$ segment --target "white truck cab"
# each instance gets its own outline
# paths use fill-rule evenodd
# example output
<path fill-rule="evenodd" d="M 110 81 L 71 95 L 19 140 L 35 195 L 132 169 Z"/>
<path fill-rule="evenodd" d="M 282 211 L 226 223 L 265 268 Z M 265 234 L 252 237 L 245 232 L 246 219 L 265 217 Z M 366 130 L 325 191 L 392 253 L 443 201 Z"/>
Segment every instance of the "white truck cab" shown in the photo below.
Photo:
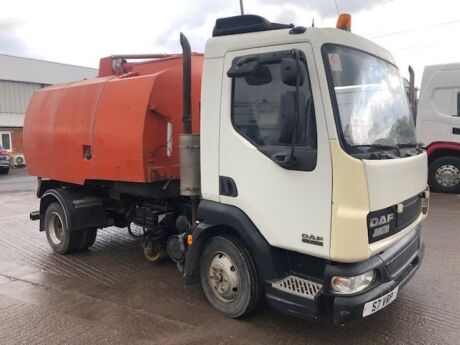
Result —
<path fill-rule="evenodd" d="M 432 190 L 440 192 L 460 192 L 460 63 L 447 64 L 426 66 L 423 73 L 420 96 L 418 104 L 416 125 L 418 140 L 426 146 L 429 159 L 429 180 Z"/>
<path fill-rule="evenodd" d="M 218 280 L 223 277 L 239 285 L 230 268 L 235 260 L 223 248 L 213 243 L 214 257 L 205 251 L 201 273 L 202 286 L 209 301 L 218 309 L 231 316 L 239 316 L 250 310 L 260 288 L 271 305 L 285 312 L 314 319 L 327 318 L 339 323 L 372 314 L 395 299 L 399 288 L 405 284 L 422 262 L 423 246 L 420 236 L 420 224 L 428 210 L 427 173 L 427 155 L 416 143 L 414 123 L 398 70 L 390 53 L 372 42 L 344 30 L 282 26 L 259 18 L 238 17 L 217 20 L 213 38 L 207 42 L 203 69 L 201 111 L 201 200 L 198 207 L 198 218 L 202 220 L 193 231 L 193 244 L 187 253 L 186 272 L 192 272 L 194 251 L 198 251 L 202 234 L 233 234 L 250 253 L 256 273 L 248 273 L 252 285 L 244 303 L 227 290 L 241 291 Z"/>

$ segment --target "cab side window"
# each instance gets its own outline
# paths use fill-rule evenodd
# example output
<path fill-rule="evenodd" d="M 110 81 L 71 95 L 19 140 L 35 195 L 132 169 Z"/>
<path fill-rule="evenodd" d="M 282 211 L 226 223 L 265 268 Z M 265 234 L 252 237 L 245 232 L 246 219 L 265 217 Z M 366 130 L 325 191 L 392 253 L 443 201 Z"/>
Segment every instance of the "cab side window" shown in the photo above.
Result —
<path fill-rule="evenodd" d="M 232 122 L 237 132 L 255 146 L 263 153 L 276 162 L 279 157 L 288 155 L 294 145 L 296 163 L 290 170 L 312 171 L 316 164 L 316 157 L 317 139 L 315 113 L 312 93 L 305 58 L 299 59 L 299 83 L 297 91 L 295 78 L 287 83 L 283 69 L 289 68 L 285 60 L 293 53 L 289 51 L 236 58 L 231 70 L 236 71 L 238 66 L 234 67 L 242 58 L 257 62 L 257 66 L 250 67 L 250 73 L 237 74 L 233 78 L 232 111 Z"/>

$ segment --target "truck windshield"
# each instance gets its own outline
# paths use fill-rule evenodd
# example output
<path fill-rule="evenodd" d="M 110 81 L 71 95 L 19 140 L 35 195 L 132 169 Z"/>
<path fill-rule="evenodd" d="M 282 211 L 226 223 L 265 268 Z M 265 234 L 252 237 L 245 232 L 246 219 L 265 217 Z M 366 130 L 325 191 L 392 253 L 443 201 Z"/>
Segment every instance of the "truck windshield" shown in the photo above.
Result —
<path fill-rule="evenodd" d="M 390 63 L 367 53 L 343 46 L 325 45 L 324 50 L 324 60 L 330 81 L 331 97 L 335 97 L 337 107 L 335 116 L 338 129 L 344 142 L 345 149 L 355 151 L 362 148 L 373 147 L 379 149 L 384 149 L 390 147 L 400 147 L 416 145 L 415 128 L 409 105 L 398 69 Z"/>

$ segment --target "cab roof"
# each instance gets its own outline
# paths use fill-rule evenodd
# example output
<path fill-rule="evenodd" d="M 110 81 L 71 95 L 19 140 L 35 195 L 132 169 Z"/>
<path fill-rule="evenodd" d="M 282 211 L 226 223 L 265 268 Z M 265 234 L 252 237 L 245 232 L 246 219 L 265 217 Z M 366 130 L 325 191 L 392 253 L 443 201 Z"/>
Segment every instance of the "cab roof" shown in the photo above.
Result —
<path fill-rule="evenodd" d="M 213 32 L 213 37 L 223 36 L 244 33 L 265 31 L 282 29 L 291 28 L 295 26 L 292 24 L 286 25 L 288 24 L 273 23 L 264 18 L 260 16 L 254 15 L 240 15 L 225 18 L 221 18 L 217 19 Z"/>
<path fill-rule="evenodd" d="M 255 16 L 253 17 L 261 18 L 259 23 L 254 19 L 238 18 L 247 16 L 238 16 L 237 20 L 232 17 L 217 20 L 212 37 L 206 42 L 205 59 L 222 57 L 228 52 L 277 45 L 308 42 L 317 50 L 321 49 L 322 45 L 328 43 L 348 46 L 365 51 L 382 58 L 394 64 L 396 64 L 391 54 L 385 49 L 371 41 L 347 31 L 331 28 L 325 28 L 309 27 L 304 30 L 295 30 L 293 25 L 288 25 L 268 22 L 267 20 L 261 17 Z M 243 26 L 247 22 L 252 23 L 251 25 Z M 235 28 L 231 27 L 232 23 L 235 23 Z M 224 20 L 225 26 L 220 21 Z M 225 33 L 216 35 L 216 31 L 219 33 Z"/>

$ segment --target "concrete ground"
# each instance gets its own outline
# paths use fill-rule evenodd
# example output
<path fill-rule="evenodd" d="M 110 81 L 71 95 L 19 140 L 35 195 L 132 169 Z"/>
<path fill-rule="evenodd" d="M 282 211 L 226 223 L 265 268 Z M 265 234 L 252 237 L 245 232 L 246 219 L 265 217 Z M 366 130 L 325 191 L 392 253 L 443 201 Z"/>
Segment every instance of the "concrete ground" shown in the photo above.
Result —
<path fill-rule="evenodd" d="M 430 215 L 424 225 L 423 235 L 426 245 L 426 255 L 423 265 L 409 284 L 400 292 L 397 300 L 379 313 L 364 319 L 341 326 L 324 323 L 315 323 L 284 316 L 263 305 L 251 316 L 242 320 L 233 320 L 224 317 L 209 306 L 199 286 L 185 288 L 182 279 L 173 264 L 151 264 L 144 259 L 139 244 L 122 229 L 107 229 L 99 232 L 95 245 L 90 250 L 69 256 L 60 256 L 53 254 L 47 243 L 45 233 L 38 233 L 38 224 L 28 220 L 29 211 L 39 208 L 34 193 L 35 180 L 27 176 L 26 169 L 15 169 L 7 176 L 0 175 L 0 344 L 173 344 L 459 344 L 460 332 L 460 195 L 433 195 Z"/>

